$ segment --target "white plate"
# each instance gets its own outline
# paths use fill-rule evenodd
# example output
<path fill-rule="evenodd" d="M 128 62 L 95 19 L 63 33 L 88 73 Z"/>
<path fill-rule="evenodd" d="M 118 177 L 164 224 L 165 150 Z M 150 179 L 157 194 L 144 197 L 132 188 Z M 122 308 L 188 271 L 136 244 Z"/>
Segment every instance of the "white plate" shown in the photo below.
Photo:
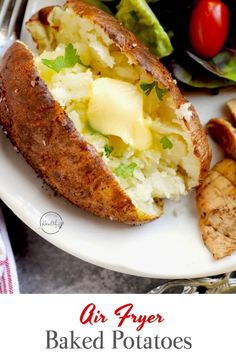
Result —
<path fill-rule="evenodd" d="M 1 170 L 0 197 L 14 212 L 22 220 L 37 233 L 56 246 L 77 257 L 100 266 L 122 272 L 142 276 L 160 278 L 180 278 L 205 276 L 236 270 L 236 254 L 219 261 L 214 261 L 211 255 L 204 245 L 202 241 L 198 226 L 198 216 L 195 204 L 195 197 L 193 192 L 179 202 L 168 202 L 165 207 L 166 211 L 163 217 L 156 221 L 140 227 L 130 227 L 96 217 L 71 205 L 61 198 L 53 196 L 50 190 L 42 187 L 42 183 L 20 155 L 16 153 L 11 144 L 1 131 L 0 136 L 0 162 Z M 236 90 L 223 90 L 220 95 L 212 96 L 206 93 L 194 94 L 189 97 L 196 108 L 204 124 L 209 118 L 220 116 L 222 108 L 227 99 L 236 97 Z M 41 228 L 40 223 L 42 215 L 51 211 L 59 214 L 64 223 L 60 230 L 54 234 L 46 234 L 46 227 Z M 33 1 L 28 8 L 27 17 L 36 10 L 37 5 Z M 214 162 L 222 156 L 214 144 Z M 41 1 L 40 6 L 55 2 Z M 28 41 L 24 31 L 23 38 Z M 48 217 L 47 222 L 55 219 Z"/>

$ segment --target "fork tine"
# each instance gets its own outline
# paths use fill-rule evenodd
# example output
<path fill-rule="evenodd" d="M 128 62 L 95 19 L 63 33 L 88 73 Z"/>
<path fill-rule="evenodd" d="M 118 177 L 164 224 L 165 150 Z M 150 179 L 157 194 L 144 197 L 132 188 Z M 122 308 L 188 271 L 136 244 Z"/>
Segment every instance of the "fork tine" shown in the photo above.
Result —
<path fill-rule="evenodd" d="M 0 14 L 0 30 L 1 28 L 4 20 L 8 9 L 10 4 L 12 3 L 12 1 L 6 0 L 4 0 L 3 3 Z"/>
<path fill-rule="evenodd" d="M 7 37 L 10 38 L 14 29 L 15 25 L 19 12 L 21 6 L 22 0 L 16 0 L 15 4 L 11 17 L 8 29 Z"/>

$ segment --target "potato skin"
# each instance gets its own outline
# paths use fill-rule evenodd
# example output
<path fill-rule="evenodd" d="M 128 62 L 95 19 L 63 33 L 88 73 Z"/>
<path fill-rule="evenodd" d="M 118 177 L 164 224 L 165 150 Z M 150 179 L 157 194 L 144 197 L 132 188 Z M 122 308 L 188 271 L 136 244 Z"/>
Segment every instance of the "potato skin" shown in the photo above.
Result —
<path fill-rule="evenodd" d="M 142 213 L 136 209 L 131 200 L 120 187 L 115 178 L 105 165 L 93 146 L 87 143 L 77 131 L 66 113 L 54 99 L 43 81 L 39 76 L 32 54 L 23 43 L 17 42 L 8 49 L 3 58 L 0 69 L 0 122 L 12 142 L 19 150 L 27 161 L 44 181 L 60 194 L 74 204 L 99 216 L 108 218 L 129 224 L 139 224 L 152 220 L 151 216 Z"/>
<path fill-rule="evenodd" d="M 114 17 L 92 5 L 80 0 L 68 0 L 65 5 L 66 8 L 70 8 L 77 14 L 83 18 L 87 18 L 93 23 L 101 27 L 108 36 L 122 52 L 127 54 L 139 65 L 157 81 L 164 87 L 168 89 L 175 102 L 177 110 L 183 104 L 188 102 L 184 96 L 182 95 L 175 82 L 168 71 L 156 57 L 152 55 L 146 46 L 137 39 L 134 34 L 127 29 L 121 24 Z M 199 160 L 201 168 L 199 178 L 199 184 L 203 181 L 206 176 L 209 169 L 212 155 L 208 142 L 207 136 L 201 124 L 198 116 L 193 106 L 191 106 L 192 117 L 190 121 L 185 119 L 184 122 L 187 128 L 190 132 L 194 149 L 194 153 Z M 53 7 L 50 6 L 42 9 L 28 21 L 29 26 L 32 22 L 37 22 L 41 24 L 46 28 L 49 24 L 47 19 Z"/>

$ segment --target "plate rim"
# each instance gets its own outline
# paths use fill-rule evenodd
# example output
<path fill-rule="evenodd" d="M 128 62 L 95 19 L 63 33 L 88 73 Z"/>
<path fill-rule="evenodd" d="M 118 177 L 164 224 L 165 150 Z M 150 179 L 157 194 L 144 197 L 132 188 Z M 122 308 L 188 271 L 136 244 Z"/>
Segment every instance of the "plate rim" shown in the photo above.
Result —
<path fill-rule="evenodd" d="M 38 235 L 51 244 L 56 247 L 73 256 L 91 264 L 113 271 L 129 275 L 141 277 L 145 278 L 162 279 L 172 280 L 177 279 L 190 279 L 199 278 L 217 275 L 230 272 L 235 271 L 236 267 L 236 260 L 235 263 L 235 267 L 233 264 L 222 268 L 221 267 L 220 271 L 216 269 L 206 272 L 187 272 L 183 275 L 177 275 L 165 274 L 161 272 L 155 271 L 155 273 L 149 273 L 146 271 L 141 272 L 134 269 L 134 268 L 115 263 L 109 263 L 103 262 L 99 260 L 89 256 L 83 252 L 77 251 L 79 250 L 74 251 L 66 247 L 64 242 L 62 246 L 57 244 L 54 239 L 40 231 L 40 228 L 37 228 L 31 225 L 29 219 L 27 219 L 26 214 L 24 214 L 25 218 L 21 216 L 19 210 L 14 203 L 7 199 L 0 190 L 0 196 L 2 200 L 14 214 L 32 230 L 33 230 L 36 235 Z"/>

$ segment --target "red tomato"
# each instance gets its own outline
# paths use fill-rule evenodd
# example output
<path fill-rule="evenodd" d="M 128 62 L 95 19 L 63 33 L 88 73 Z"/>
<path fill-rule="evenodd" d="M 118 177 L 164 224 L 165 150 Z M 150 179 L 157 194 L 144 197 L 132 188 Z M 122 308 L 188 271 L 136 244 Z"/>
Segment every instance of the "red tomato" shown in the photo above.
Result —
<path fill-rule="evenodd" d="M 229 29 L 229 12 L 227 7 L 222 1 L 216 0 L 199 0 L 193 10 L 190 19 L 189 32 L 189 36 L 192 47 L 195 53 L 202 57 L 209 58 L 213 57 L 221 50 L 224 45 L 228 35 Z"/>

